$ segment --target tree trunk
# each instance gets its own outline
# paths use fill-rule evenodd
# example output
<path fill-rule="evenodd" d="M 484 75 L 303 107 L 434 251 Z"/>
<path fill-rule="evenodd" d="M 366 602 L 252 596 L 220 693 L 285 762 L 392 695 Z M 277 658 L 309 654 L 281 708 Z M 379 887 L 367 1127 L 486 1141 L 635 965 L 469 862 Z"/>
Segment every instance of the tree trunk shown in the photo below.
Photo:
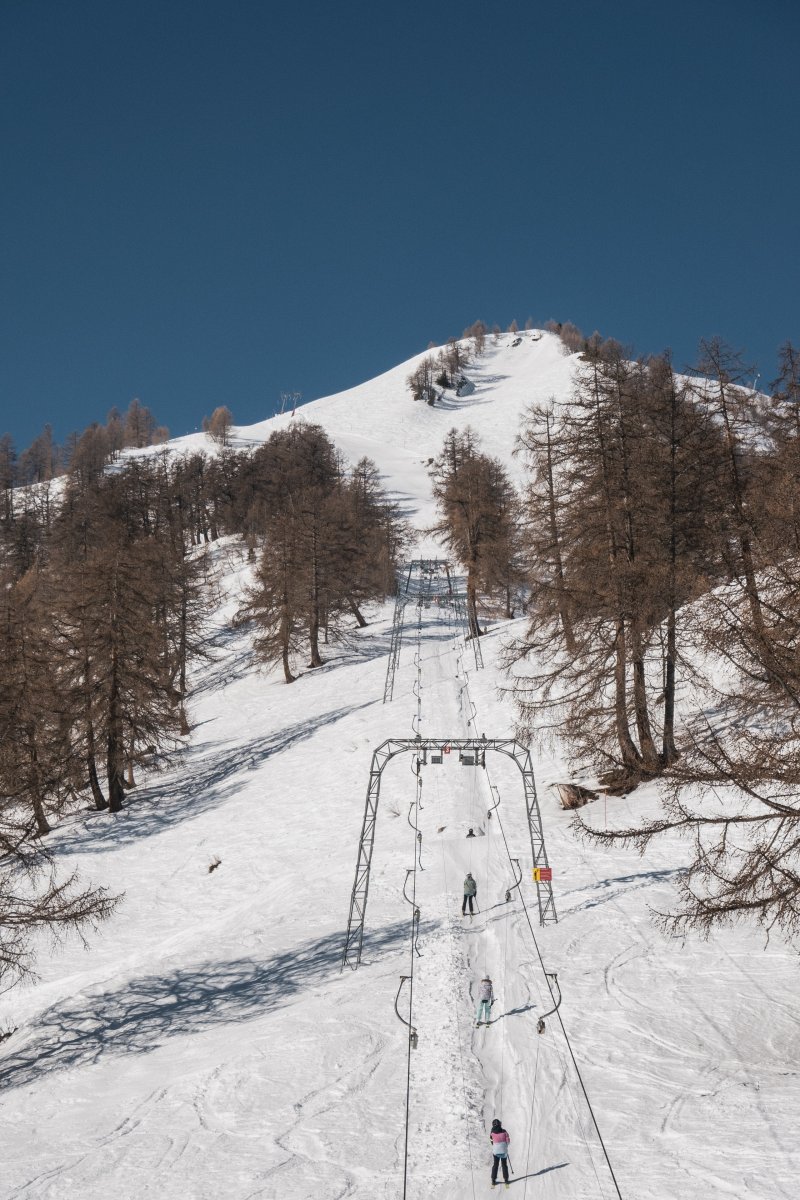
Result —
<path fill-rule="evenodd" d="M 289 573 L 286 561 L 284 547 L 283 576 L 283 584 L 281 604 L 280 635 L 281 655 L 285 681 L 287 684 L 294 682 L 296 678 L 292 672 L 290 662 L 291 638 L 291 614 L 289 588 Z"/>
<path fill-rule="evenodd" d="M 728 397 L 721 378 L 718 387 L 720 409 L 723 419 L 730 474 L 733 505 L 736 518 L 738 536 L 747 597 L 754 629 L 760 645 L 767 649 L 762 606 L 758 589 L 749 530 L 749 522 L 745 512 L 744 486 L 741 478 L 737 461 L 736 438 L 731 424 Z"/>
<path fill-rule="evenodd" d="M 123 744 L 116 657 L 115 652 L 112 657 L 107 743 L 107 774 L 109 797 L 109 811 L 118 813 L 123 808 L 124 802 L 123 769 L 122 765 L 124 749 Z"/>
<path fill-rule="evenodd" d="M 311 654 L 310 667 L 315 668 L 324 664 L 319 649 L 320 615 L 320 596 L 317 533 L 315 528 L 312 535 L 311 587 L 310 606 L 309 637 Z"/>
<path fill-rule="evenodd" d="M 631 633 L 631 657 L 633 681 L 633 703 L 642 762 L 648 773 L 658 774 L 660 766 L 660 760 L 651 731 L 646 691 L 646 677 L 642 634 L 638 624 L 634 623 Z"/>
<path fill-rule="evenodd" d="M 623 764 L 632 777 L 637 779 L 641 777 L 641 757 L 633 741 L 630 731 L 627 712 L 626 661 L 627 661 L 625 631 L 623 620 L 618 620 L 615 641 L 615 728 Z"/>
<path fill-rule="evenodd" d="M 90 787 L 96 810 L 102 811 L 108 808 L 108 803 L 104 796 L 100 785 L 95 762 L 94 748 L 87 752 L 86 759 L 86 763 Z"/>
<path fill-rule="evenodd" d="M 284 676 L 286 684 L 293 682 L 296 678 L 291 671 L 290 666 L 289 651 L 288 642 L 284 642 L 282 649 L 282 663 L 284 672 Z"/>
<path fill-rule="evenodd" d="M 664 769 L 673 764 L 679 756 L 674 739 L 674 723 L 677 649 L 676 645 L 677 571 L 677 458 L 678 442 L 677 419 L 677 398 L 674 375 L 670 364 L 670 529 L 669 556 L 669 606 L 667 620 L 667 641 L 665 661 L 664 696 L 664 711 L 661 759 Z"/>
<path fill-rule="evenodd" d="M 665 672 L 664 705 L 664 715 L 661 758 L 663 767 L 668 767 L 677 760 L 679 756 L 674 741 L 675 679 L 676 639 L 676 614 L 672 606 L 667 619 L 667 642 Z"/>
<path fill-rule="evenodd" d="M 36 823 L 37 833 L 40 837 L 51 832 L 51 827 L 46 817 L 44 807 L 40 796 L 34 796 L 32 803 Z"/>
<path fill-rule="evenodd" d="M 470 637 L 479 637 L 483 634 L 479 626 L 477 610 L 477 591 L 472 564 L 470 564 L 467 581 L 467 611 L 469 634 Z"/>
<path fill-rule="evenodd" d="M 46 817 L 42 795 L 41 775 L 35 739 L 36 735 L 33 727 L 26 730 L 27 747 L 31 765 L 31 774 L 33 785 L 33 793 L 31 799 L 33 811 L 36 823 L 37 835 L 42 836 L 52 831 Z"/>
<path fill-rule="evenodd" d="M 284 602 L 280 630 L 282 662 L 285 681 L 287 684 L 295 681 L 295 677 L 291 670 L 290 661 L 290 623 L 288 603 L 288 597 Z"/>
<path fill-rule="evenodd" d="M 179 688 L 182 699 L 186 694 L 187 644 L 188 640 L 187 636 L 188 616 L 187 610 L 188 606 L 187 585 L 185 576 L 181 581 L 181 601 L 179 625 Z"/>
<path fill-rule="evenodd" d="M 368 623 L 361 612 L 358 605 L 352 597 L 348 597 L 348 603 L 356 619 L 357 623 L 360 628 L 366 627 Z"/>
<path fill-rule="evenodd" d="M 546 465 L 549 527 L 555 569 L 557 605 L 564 635 L 566 650 L 571 655 L 575 653 L 576 644 L 565 585 L 561 549 L 561 540 L 558 526 L 554 479 L 552 467 L 552 446 L 549 415 L 546 419 Z"/>
<path fill-rule="evenodd" d="M 310 651 L 311 651 L 310 664 L 309 664 L 312 669 L 324 664 L 319 649 L 319 630 L 320 626 L 318 609 L 314 606 L 312 609 L 309 631 Z"/>
<path fill-rule="evenodd" d="M 94 729 L 91 713 L 90 699 L 87 691 L 85 698 L 86 722 L 86 763 L 89 783 L 95 807 L 99 812 L 109 807 L 100 786 L 96 765 L 96 747 Z M 85 676 L 88 681 L 88 659 L 85 659 Z"/>

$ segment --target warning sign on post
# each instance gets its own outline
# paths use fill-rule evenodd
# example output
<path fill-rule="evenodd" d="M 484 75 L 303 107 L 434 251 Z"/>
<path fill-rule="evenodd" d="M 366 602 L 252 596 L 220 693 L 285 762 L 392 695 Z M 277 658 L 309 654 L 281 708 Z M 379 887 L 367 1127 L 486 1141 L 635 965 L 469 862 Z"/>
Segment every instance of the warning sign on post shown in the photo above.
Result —
<path fill-rule="evenodd" d="M 552 869 L 549 867 L 537 867 L 533 869 L 533 881 L 537 883 L 542 882 L 548 882 L 552 881 Z"/>

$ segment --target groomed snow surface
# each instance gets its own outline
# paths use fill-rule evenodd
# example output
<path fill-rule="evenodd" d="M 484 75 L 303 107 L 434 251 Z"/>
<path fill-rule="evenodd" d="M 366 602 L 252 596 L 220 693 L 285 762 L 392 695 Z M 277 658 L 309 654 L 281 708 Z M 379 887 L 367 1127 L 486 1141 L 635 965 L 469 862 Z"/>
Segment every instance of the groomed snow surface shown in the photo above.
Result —
<path fill-rule="evenodd" d="M 411 610 L 392 704 L 382 705 L 391 616 L 388 604 L 325 665 L 288 687 L 253 661 L 249 633 L 229 627 L 248 570 L 235 543 L 214 546 L 225 590 L 212 640 L 214 659 L 198 670 L 191 712 L 194 729 L 183 758 L 163 774 L 142 780 L 120 816 L 77 814 L 52 835 L 60 871 L 78 868 L 87 879 L 125 894 L 118 912 L 86 949 L 73 943 L 40 962 L 41 980 L 3 996 L 0 1026 L 19 1028 L 0 1048 L 0 1197 L 36 1200 L 338 1200 L 403 1196 L 408 1032 L 393 1013 L 398 984 L 412 966 L 410 909 L 401 892 L 417 846 L 408 818 L 416 787 L 409 754 L 396 757 L 384 771 L 361 969 L 339 971 L 372 751 L 388 737 L 413 737 L 419 660 L 423 737 L 509 736 L 513 717 L 497 662 L 502 643 L 521 626 L 499 621 L 483 641 L 483 672 L 442 609 Z M 666 938 L 654 925 L 651 910 L 667 910 L 687 849 L 679 840 L 657 842 L 645 858 L 578 842 L 550 784 L 570 776 L 558 749 L 533 759 L 560 922 L 539 928 L 520 775 L 508 759 L 487 755 L 488 773 L 459 765 L 457 754 L 424 769 L 416 898 L 421 911 L 419 956 L 414 955 L 414 1013 L 420 1044 L 411 1057 L 406 1196 L 462 1200 L 490 1194 L 488 1124 L 498 1115 L 511 1135 L 512 1195 L 550 1200 L 615 1197 L 614 1187 L 558 1021 L 535 1030 L 551 1001 L 523 906 L 528 909 L 546 970 L 559 973 L 563 1019 L 624 1200 L 712 1200 L 725 1197 L 794 1198 L 800 1178 L 796 950 L 745 927 L 719 933 L 709 942 Z M 521 411 L 532 400 L 567 396 L 572 366 L 552 337 L 513 346 L 506 336 L 469 370 L 476 392 L 441 409 L 413 404 L 403 387 L 413 361 L 356 390 L 306 406 L 301 415 L 323 424 L 352 460 L 368 453 L 421 531 L 434 515 L 425 466 L 451 426 L 473 425 L 487 451 L 508 462 Z M 631 822 L 658 809 L 653 788 L 584 809 L 596 823 Z M 474 1028 L 476 985 L 488 972 L 498 997 L 489 1028 Z M 478 916 L 461 918 L 462 880 L 469 869 L 478 881 Z M 524 866 L 523 899 L 504 900 L 513 879 L 505 844 Z M 236 434 L 240 443 L 261 440 L 287 417 Z M 499 790 L 500 806 L 489 821 L 490 782 Z M 413 554 L 438 550 L 422 532 Z"/>

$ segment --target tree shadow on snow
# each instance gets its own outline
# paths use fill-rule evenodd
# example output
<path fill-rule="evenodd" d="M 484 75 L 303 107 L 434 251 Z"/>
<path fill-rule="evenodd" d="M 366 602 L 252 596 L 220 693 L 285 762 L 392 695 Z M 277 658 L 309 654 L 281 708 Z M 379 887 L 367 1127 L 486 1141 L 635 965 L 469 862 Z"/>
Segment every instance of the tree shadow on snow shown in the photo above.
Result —
<path fill-rule="evenodd" d="M 242 678 L 252 670 L 256 661 L 256 655 L 250 638 L 244 629 L 227 625 L 215 631 L 209 639 L 205 648 L 207 660 L 199 669 L 193 679 L 191 693 L 193 697 L 212 691 L 220 690 L 224 687 Z"/>
<path fill-rule="evenodd" d="M 321 644 L 320 649 L 324 660 L 322 666 L 310 668 L 298 664 L 298 677 L 309 676 L 319 677 L 339 667 L 357 662 L 371 661 L 386 656 L 389 651 L 390 628 L 384 631 L 379 631 L 369 625 L 364 628 L 355 628 L 349 631 L 338 644 L 327 647 Z M 326 653 L 330 654 L 331 658 L 325 658 Z"/>
<path fill-rule="evenodd" d="M 228 685 L 263 667 L 263 675 L 283 682 L 280 668 L 264 666 L 258 659 L 247 630 L 243 628 L 224 628 L 215 634 L 209 645 L 209 660 L 200 671 L 192 687 L 192 696 L 222 689 Z M 321 667 L 308 669 L 300 656 L 292 668 L 299 679 L 306 674 L 317 676 L 348 662 L 372 660 L 386 655 L 389 649 L 389 633 L 376 631 L 373 622 L 364 627 L 352 626 L 336 644 L 321 644 L 320 649 L 323 656 L 330 654 Z M 238 641 L 242 643 L 238 649 L 232 648 L 223 656 L 215 656 L 213 652 L 230 643 L 234 645 Z"/>
<path fill-rule="evenodd" d="M 596 907 L 615 899 L 622 894 L 648 886 L 653 883 L 670 880 L 680 874 L 680 868 L 669 868 L 667 869 L 656 869 L 618 877 L 614 877 L 598 881 L 589 887 L 593 889 L 602 889 L 604 894 L 579 904 L 567 911 L 572 913 L 589 909 Z M 579 889 L 584 891 L 589 889 Z"/>
<path fill-rule="evenodd" d="M 241 790 L 243 774 L 262 768 L 267 760 L 314 736 L 317 732 L 375 703 L 370 700 L 363 703 L 342 707 L 226 749 L 211 741 L 192 746 L 185 753 L 182 766 L 170 769 L 169 777 L 138 788 L 126 794 L 126 806 L 120 814 L 98 813 L 82 814 L 77 823 L 59 829 L 54 845 L 60 855 L 103 851 L 111 845 L 118 847 L 157 834 L 215 807 Z"/>
<path fill-rule="evenodd" d="M 325 982 L 330 986 L 339 974 L 344 934 L 337 932 L 301 943 L 261 961 L 248 958 L 216 963 L 210 962 L 179 969 L 167 975 L 151 975 L 130 981 L 116 991 L 94 991 L 69 998 L 45 1011 L 38 1020 L 27 1043 L 13 1053 L 0 1054 L 0 1092 L 29 1084 L 50 1072 L 71 1069 L 101 1060 L 105 1055 L 142 1054 L 158 1048 L 171 1037 L 203 1032 L 215 1027 L 250 1020 L 292 1002 L 300 994 Z M 372 960 L 387 955 L 408 938 L 408 923 L 403 921 L 369 933 L 369 949 Z"/>

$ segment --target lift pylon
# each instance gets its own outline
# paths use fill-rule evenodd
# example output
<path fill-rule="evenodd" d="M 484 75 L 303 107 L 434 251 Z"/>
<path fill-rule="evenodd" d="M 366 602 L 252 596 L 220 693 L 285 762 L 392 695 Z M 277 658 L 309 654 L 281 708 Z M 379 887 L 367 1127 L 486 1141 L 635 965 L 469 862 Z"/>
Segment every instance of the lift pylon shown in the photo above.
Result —
<path fill-rule="evenodd" d="M 373 753 L 346 936 L 342 957 L 342 966 L 356 970 L 361 961 L 372 856 L 382 774 L 384 769 L 393 758 L 405 752 L 415 752 L 423 765 L 429 755 L 441 762 L 443 755 L 456 751 L 471 753 L 475 763 L 483 762 L 487 751 L 499 752 L 512 759 L 521 771 L 541 926 L 558 921 L 552 886 L 552 873 L 547 859 L 541 816 L 529 750 L 514 739 L 466 738 L 417 738 L 411 739 L 387 739 Z"/>
<path fill-rule="evenodd" d="M 476 668 L 483 668 L 483 661 L 479 638 L 470 636 L 465 589 L 456 585 L 449 561 L 440 559 L 419 559 L 403 564 L 397 571 L 397 588 L 384 690 L 384 704 L 392 700 L 394 683 L 402 642 L 406 607 L 411 603 L 420 608 L 429 607 L 432 603 L 452 610 L 463 629 L 465 640 L 469 639 L 472 645 Z"/>

